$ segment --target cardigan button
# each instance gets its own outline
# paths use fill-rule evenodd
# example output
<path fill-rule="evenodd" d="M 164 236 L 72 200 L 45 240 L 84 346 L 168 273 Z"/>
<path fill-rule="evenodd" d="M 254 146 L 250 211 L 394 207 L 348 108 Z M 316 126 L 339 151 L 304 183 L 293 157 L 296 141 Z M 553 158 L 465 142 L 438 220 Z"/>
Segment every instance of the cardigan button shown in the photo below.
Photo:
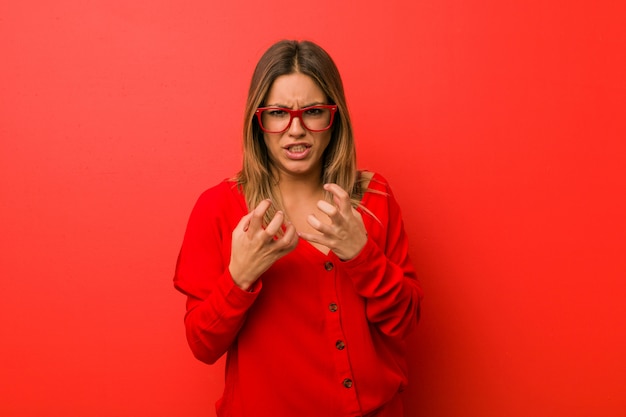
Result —
<path fill-rule="evenodd" d="M 346 388 L 351 388 L 353 384 L 352 380 L 348 378 L 347 378 L 343 380 L 343 386 Z"/>
<path fill-rule="evenodd" d="M 338 309 L 338 305 L 335 303 L 330 303 L 329 306 L 329 310 L 332 312 L 336 312 Z"/>
<path fill-rule="evenodd" d="M 337 340 L 336 344 L 336 348 L 339 350 L 343 350 L 345 347 L 345 343 L 341 340 Z"/>
<path fill-rule="evenodd" d="M 326 271 L 331 271 L 334 267 L 333 263 L 329 261 L 324 264 L 324 267 Z"/>

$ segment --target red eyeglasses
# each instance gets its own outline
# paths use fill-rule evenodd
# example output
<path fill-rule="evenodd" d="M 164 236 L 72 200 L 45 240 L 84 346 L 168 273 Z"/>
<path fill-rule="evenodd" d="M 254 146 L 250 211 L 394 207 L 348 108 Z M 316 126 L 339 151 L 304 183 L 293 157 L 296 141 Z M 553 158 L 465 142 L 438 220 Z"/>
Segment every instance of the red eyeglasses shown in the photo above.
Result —
<path fill-rule="evenodd" d="M 294 117 L 298 117 L 305 128 L 312 132 L 321 132 L 329 129 L 332 125 L 337 108 L 337 105 L 316 105 L 294 110 L 278 107 L 262 107 L 257 109 L 255 113 L 257 117 L 260 127 L 265 133 L 282 133 L 289 129 Z"/>

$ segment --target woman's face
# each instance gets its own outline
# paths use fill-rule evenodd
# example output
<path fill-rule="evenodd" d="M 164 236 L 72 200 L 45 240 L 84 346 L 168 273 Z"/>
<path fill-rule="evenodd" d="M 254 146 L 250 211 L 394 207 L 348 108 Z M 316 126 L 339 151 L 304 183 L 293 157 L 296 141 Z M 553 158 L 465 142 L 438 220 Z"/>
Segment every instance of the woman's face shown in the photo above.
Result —
<path fill-rule="evenodd" d="M 288 129 L 281 133 L 263 133 L 264 141 L 268 150 L 270 160 L 280 179 L 287 177 L 303 177 L 311 175 L 319 177 L 322 169 L 322 156 L 331 139 L 332 128 L 322 132 L 311 132 L 304 127 L 300 118 L 294 117 Z M 277 77 L 270 89 L 264 105 L 266 107 L 281 107 L 291 109 L 298 109 L 319 104 L 327 104 L 326 96 L 322 90 L 311 77 L 300 73 L 293 73 Z"/>

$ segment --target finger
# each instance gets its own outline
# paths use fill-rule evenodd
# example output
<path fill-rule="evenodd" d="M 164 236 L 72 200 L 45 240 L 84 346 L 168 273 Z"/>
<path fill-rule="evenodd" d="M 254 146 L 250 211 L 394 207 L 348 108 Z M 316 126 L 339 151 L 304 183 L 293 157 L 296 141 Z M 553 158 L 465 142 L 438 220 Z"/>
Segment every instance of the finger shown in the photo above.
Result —
<path fill-rule="evenodd" d="M 250 212 L 242 217 L 239 222 L 235 230 L 239 229 L 245 232 L 249 229 L 250 220 L 253 214 L 254 213 Z"/>
<path fill-rule="evenodd" d="M 329 183 L 324 185 L 324 189 L 329 192 L 333 195 L 333 201 L 338 208 L 341 212 L 345 212 L 352 207 L 350 199 L 350 195 L 343 189 L 338 185 L 333 183 Z"/>
<path fill-rule="evenodd" d="M 284 215 L 282 211 L 278 211 L 274 216 L 270 222 L 265 229 L 265 232 L 270 236 L 275 236 L 278 231 L 281 227 L 283 223 L 284 219 Z"/>
<path fill-rule="evenodd" d="M 320 210 L 321 211 L 332 219 L 336 217 L 339 213 L 339 211 L 337 207 L 323 200 L 320 200 L 317 202 L 317 206 Z"/>
<path fill-rule="evenodd" d="M 283 245 L 287 248 L 294 248 L 297 244 L 298 240 L 298 236 L 295 227 L 290 222 L 286 227 L 284 234 L 279 241 Z"/>
<path fill-rule="evenodd" d="M 317 243 L 321 243 L 325 242 L 324 236 L 320 234 L 316 234 L 310 233 L 301 232 L 297 234 L 299 235 L 299 237 L 309 242 Z"/>
<path fill-rule="evenodd" d="M 353 207 L 352 210 L 352 215 L 359 220 L 362 225 L 363 223 L 363 219 L 362 215 L 358 210 Z"/>
<path fill-rule="evenodd" d="M 263 221 L 264 216 L 266 212 L 271 205 L 271 200 L 267 199 L 260 202 L 251 213 L 252 214 L 248 228 L 254 231 L 258 231 L 258 230 L 262 229 Z"/>
<path fill-rule="evenodd" d="M 333 230 L 331 226 L 324 223 L 319 220 L 315 215 L 312 214 L 307 217 L 307 221 L 314 229 L 323 234 L 331 234 Z"/>

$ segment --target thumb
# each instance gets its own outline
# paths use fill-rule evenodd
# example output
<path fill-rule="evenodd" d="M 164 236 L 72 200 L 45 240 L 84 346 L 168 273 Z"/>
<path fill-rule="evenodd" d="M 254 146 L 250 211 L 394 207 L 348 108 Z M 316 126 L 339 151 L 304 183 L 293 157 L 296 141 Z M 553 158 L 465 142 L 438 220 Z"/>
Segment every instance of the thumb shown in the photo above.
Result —
<path fill-rule="evenodd" d="M 250 225 L 250 220 L 254 213 L 250 212 L 242 217 L 239 222 L 236 228 L 237 229 L 241 229 L 245 233 L 248 229 Z"/>

